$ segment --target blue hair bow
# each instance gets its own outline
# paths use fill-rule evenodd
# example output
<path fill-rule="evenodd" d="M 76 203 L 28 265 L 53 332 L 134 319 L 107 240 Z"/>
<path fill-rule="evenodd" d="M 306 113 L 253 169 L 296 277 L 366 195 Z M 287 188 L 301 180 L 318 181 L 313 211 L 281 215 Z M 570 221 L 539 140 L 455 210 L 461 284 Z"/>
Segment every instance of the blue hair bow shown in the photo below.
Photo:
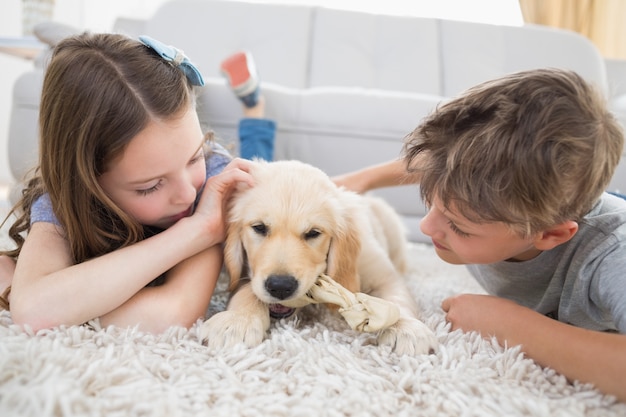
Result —
<path fill-rule="evenodd" d="M 143 35 L 138 37 L 142 43 L 155 51 L 166 61 L 171 62 L 182 70 L 192 85 L 199 86 L 204 86 L 204 80 L 201 74 L 195 65 L 191 63 L 184 53 L 184 52 L 172 46 L 167 45 L 146 35 Z"/>

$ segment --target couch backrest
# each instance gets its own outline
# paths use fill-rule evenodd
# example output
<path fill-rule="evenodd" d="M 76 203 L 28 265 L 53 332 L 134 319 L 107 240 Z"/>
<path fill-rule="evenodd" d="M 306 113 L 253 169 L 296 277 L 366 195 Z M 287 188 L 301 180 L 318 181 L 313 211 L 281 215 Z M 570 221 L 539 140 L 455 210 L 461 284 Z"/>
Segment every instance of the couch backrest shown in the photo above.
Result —
<path fill-rule="evenodd" d="M 587 38 L 574 32 L 533 25 L 527 25 L 523 27 L 504 26 L 445 20 L 440 20 L 441 64 L 443 71 L 443 87 L 442 96 L 451 97 L 478 83 L 513 72 L 542 67 L 553 67 L 573 70 L 589 81 L 597 85 L 604 93 L 608 92 L 606 73 L 603 59 L 598 50 Z"/>
<path fill-rule="evenodd" d="M 205 0 L 175 0 L 164 4 L 146 23 L 145 30 L 147 34 L 165 43 L 171 44 L 184 51 L 189 58 L 198 66 L 205 77 L 219 77 L 219 65 L 222 60 L 238 50 L 250 50 L 254 56 L 260 75 L 264 81 L 276 83 L 290 87 L 301 88 L 308 86 L 308 76 L 312 7 L 275 4 L 248 3 L 235 1 Z"/>
<path fill-rule="evenodd" d="M 442 95 L 441 86 L 440 45 L 437 19 L 391 16 L 340 10 L 319 7 L 315 9 L 311 47 L 310 86 L 345 86 Z"/>
<path fill-rule="evenodd" d="M 146 23 L 145 32 L 158 39 L 183 49 L 207 77 L 219 77 L 219 62 L 236 50 L 247 49 L 253 53 L 263 81 L 294 88 L 329 86 L 343 86 L 429 94 L 451 97 L 480 82 L 512 72 L 539 67 L 560 67 L 574 70 L 606 92 L 608 88 L 604 61 L 596 47 L 586 38 L 574 32 L 531 25 L 520 27 L 483 24 L 440 19 L 380 15 L 312 6 L 246 2 L 233 0 L 174 0 L 163 5 Z"/>

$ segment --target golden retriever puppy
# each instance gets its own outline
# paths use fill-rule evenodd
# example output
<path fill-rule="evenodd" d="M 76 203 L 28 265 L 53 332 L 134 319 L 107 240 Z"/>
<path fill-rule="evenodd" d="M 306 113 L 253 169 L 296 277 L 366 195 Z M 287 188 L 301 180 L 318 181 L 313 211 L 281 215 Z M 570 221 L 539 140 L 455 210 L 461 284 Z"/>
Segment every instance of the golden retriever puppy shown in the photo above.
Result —
<path fill-rule="evenodd" d="M 394 325 L 378 333 L 378 343 L 391 346 L 398 354 L 423 354 L 433 350 L 438 345 L 434 333 L 417 318 L 417 307 L 402 278 L 406 265 L 406 241 L 403 227 L 395 211 L 380 199 L 356 194 L 336 186 L 324 172 L 310 165 L 296 161 L 257 162 L 251 173 L 257 182 L 254 187 L 238 190 L 231 200 L 228 212 L 228 227 L 225 245 L 225 265 L 230 276 L 232 293 L 226 311 L 215 314 L 202 325 L 201 336 L 212 349 L 229 347 L 242 342 L 251 347 L 261 343 L 270 325 L 270 317 L 281 318 L 290 316 L 302 303 L 298 299 L 305 295 L 321 274 L 325 273 L 350 291 L 362 292 L 391 301 L 400 308 L 400 320 Z"/>

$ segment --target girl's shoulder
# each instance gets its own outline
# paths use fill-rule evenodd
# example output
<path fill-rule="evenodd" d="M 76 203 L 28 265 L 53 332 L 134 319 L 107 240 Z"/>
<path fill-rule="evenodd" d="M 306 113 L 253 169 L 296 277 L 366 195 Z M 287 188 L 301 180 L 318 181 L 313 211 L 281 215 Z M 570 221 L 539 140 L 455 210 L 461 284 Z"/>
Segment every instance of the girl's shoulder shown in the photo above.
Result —
<path fill-rule="evenodd" d="M 48 193 L 44 193 L 35 200 L 32 205 L 30 211 L 30 221 L 31 225 L 37 222 L 45 222 L 54 224 L 60 227 L 60 223 L 56 217 L 53 210 L 49 195 Z"/>
<path fill-rule="evenodd" d="M 231 154 L 221 145 L 217 143 L 213 142 L 209 144 L 209 152 L 208 152 L 205 160 L 206 166 L 206 173 L 207 178 L 211 177 L 218 174 L 222 172 L 226 165 L 233 159 Z"/>

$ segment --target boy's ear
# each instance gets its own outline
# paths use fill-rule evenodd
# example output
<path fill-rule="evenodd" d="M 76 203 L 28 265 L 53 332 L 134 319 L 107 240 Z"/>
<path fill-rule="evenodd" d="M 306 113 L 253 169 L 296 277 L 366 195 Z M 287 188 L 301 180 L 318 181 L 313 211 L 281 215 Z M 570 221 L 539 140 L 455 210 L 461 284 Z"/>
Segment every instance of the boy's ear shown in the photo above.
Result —
<path fill-rule="evenodd" d="M 534 242 L 535 247 L 540 250 L 549 250 L 570 240 L 578 231 L 578 223 L 574 221 L 567 221 L 538 233 Z"/>

